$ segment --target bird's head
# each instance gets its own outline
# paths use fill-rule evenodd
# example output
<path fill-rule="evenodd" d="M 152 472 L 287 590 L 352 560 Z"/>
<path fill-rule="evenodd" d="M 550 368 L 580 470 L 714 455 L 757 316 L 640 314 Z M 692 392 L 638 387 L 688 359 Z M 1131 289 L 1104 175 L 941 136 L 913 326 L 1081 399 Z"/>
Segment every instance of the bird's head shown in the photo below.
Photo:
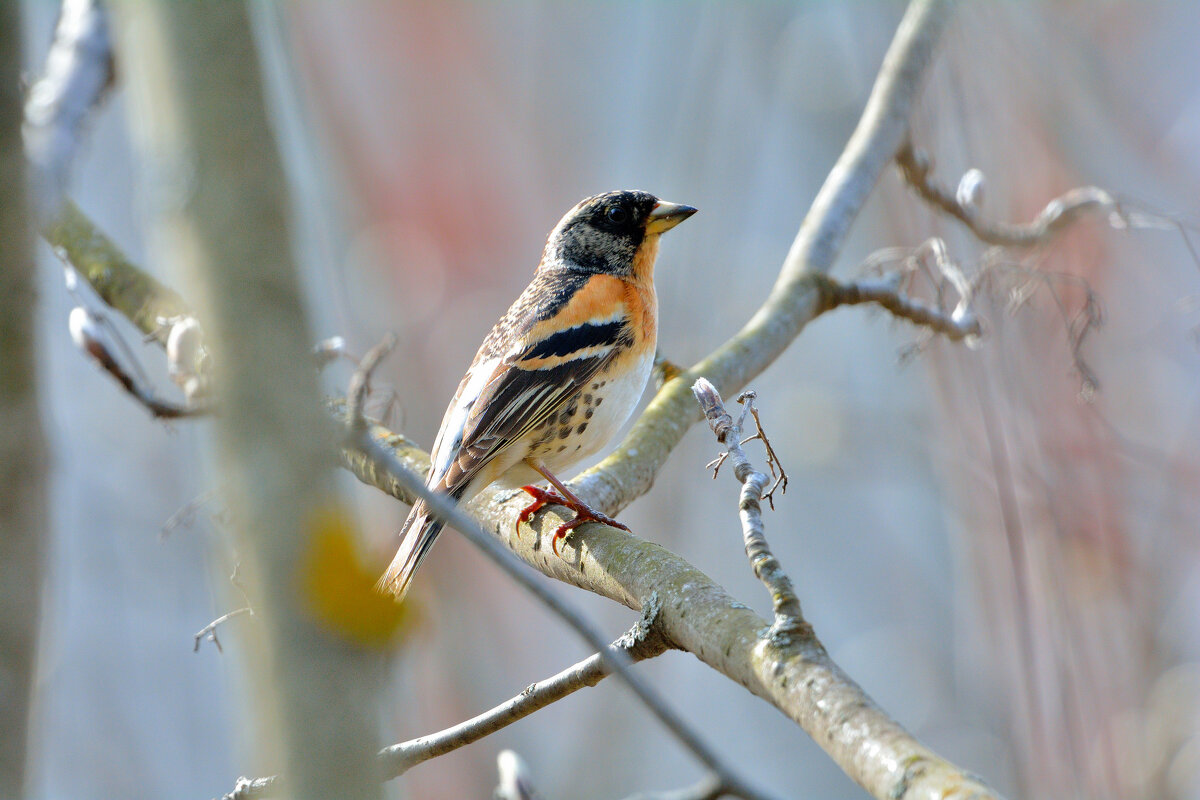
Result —
<path fill-rule="evenodd" d="M 691 206 L 664 201 L 645 191 L 612 191 L 585 199 L 568 212 L 549 235 L 542 262 L 544 267 L 568 266 L 594 272 L 605 272 L 620 275 L 649 277 L 652 271 L 660 234 L 674 227 L 697 211 Z"/>

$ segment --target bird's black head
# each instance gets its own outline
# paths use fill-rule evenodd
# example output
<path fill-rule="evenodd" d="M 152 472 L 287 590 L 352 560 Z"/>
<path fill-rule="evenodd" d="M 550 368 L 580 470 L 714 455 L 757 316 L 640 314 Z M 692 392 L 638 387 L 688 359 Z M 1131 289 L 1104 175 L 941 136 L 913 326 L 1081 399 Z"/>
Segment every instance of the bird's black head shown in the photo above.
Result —
<path fill-rule="evenodd" d="M 658 236 L 693 214 L 697 210 L 689 206 L 665 202 L 647 192 L 626 190 L 610 192 L 585 199 L 568 212 L 550 234 L 543 259 L 544 266 L 563 265 L 595 272 L 627 274 L 635 270 L 642 260 L 637 257 L 644 245 L 656 246 Z"/>

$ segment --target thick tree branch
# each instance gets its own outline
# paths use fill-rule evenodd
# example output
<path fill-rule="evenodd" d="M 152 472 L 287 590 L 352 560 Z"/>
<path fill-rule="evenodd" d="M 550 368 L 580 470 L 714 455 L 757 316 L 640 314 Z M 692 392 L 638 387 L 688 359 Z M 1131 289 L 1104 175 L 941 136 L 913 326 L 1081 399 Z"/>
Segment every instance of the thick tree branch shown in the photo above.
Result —
<path fill-rule="evenodd" d="M 165 347 L 170 329 L 167 322 L 174 319 L 191 317 L 191 313 L 180 296 L 131 262 L 117 246 L 70 200 L 64 200 L 58 218 L 43 229 L 43 236 L 50 245 L 61 252 L 63 256 L 91 286 L 105 303 L 125 316 L 141 331 Z"/>
<path fill-rule="evenodd" d="M 665 638 L 764 699 L 801 725 L 847 774 L 878 798 L 984 799 L 998 797 L 991 789 L 924 747 L 883 711 L 831 660 L 819 641 L 806 630 L 789 637 L 762 637 L 771 625 L 701 572 L 668 550 L 613 527 L 589 525 L 572 534 L 562 547 L 562 558 L 550 554 L 555 528 L 570 518 L 570 511 L 560 516 L 552 506 L 539 514 L 530 528 L 517 535 L 513 525 L 525 501 L 489 489 L 468 504 L 467 510 L 519 557 L 549 575 L 639 609 L 641 599 L 657 595 L 662 600 L 661 629 Z M 414 486 L 398 479 L 396 471 L 366 452 L 343 450 L 343 463 L 362 480 L 411 504 L 416 497 Z M 391 454 L 420 475 L 429 469 L 428 455 L 404 438 L 373 424 L 368 435 L 381 449 L 396 444 Z M 450 519 L 456 527 L 462 519 Z"/>
<path fill-rule="evenodd" d="M 394 453 L 381 444 L 372 427 L 359 420 L 350 419 L 346 450 L 357 451 L 362 460 L 372 464 L 374 470 L 387 476 L 388 483 L 398 486 L 411 497 L 422 499 L 430 510 L 456 529 L 500 567 L 517 583 L 540 600 L 594 647 L 599 650 L 598 656 L 634 693 L 646 708 L 702 763 L 717 776 L 726 794 L 750 800 L 767 796 L 744 782 L 701 737 L 697 732 L 671 709 L 646 680 L 629 668 L 629 656 L 622 651 L 608 648 L 600 633 L 574 608 L 558 599 L 511 554 L 504 549 L 503 537 L 491 535 L 471 516 L 451 500 L 428 489 L 424 484 L 423 476 L 428 468 L 428 456 L 421 472 L 415 471 Z M 656 595 L 652 590 L 640 596 L 646 599 L 634 607 L 640 610 Z M 507 521 L 509 536 L 516 536 L 515 515 Z M 553 548 L 553 534 L 545 544 Z"/>

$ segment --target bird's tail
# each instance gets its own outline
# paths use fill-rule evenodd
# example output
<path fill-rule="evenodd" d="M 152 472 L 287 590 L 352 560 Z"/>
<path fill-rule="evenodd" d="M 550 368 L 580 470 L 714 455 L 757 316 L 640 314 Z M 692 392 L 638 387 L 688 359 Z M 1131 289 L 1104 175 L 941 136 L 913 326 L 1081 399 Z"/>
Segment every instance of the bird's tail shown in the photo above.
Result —
<path fill-rule="evenodd" d="M 431 515 L 423 501 L 419 501 L 411 510 L 400 533 L 400 542 L 397 552 L 387 570 L 378 582 L 378 588 L 382 591 L 391 594 L 398 600 L 404 599 L 413 576 L 421 562 L 431 549 L 434 542 L 444 526 L 443 522 Z"/>

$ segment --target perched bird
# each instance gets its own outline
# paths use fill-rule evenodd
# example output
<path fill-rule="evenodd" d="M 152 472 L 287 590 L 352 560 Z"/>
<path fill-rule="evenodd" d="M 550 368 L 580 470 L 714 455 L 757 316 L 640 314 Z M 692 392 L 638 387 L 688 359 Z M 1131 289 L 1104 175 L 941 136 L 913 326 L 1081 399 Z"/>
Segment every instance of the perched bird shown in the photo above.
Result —
<path fill-rule="evenodd" d="M 589 520 L 627 528 L 583 504 L 556 476 L 604 448 L 635 410 L 650 375 L 656 350 L 657 304 L 652 277 L 661 234 L 691 216 L 697 209 L 664 201 L 641 191 L 616 191 L 585 199 L 569 211 L 551 232 L 533 280 L 486 337 L 446 411 L 431 453 L 432 467 L 426 486 L 461 503 L 495 482 L 514 487 L 546 479 L 552 490 L 523 486 L 535 499 L 520 516 L 523 522 L 545 504 L 570 507 L 578 516 L 555 531 L 554 544 L 572 528 Z M 443 526 L 420 501 L 414 505 L 402 529 L 398 551 L 379 585 L 400 599 Z"/>

